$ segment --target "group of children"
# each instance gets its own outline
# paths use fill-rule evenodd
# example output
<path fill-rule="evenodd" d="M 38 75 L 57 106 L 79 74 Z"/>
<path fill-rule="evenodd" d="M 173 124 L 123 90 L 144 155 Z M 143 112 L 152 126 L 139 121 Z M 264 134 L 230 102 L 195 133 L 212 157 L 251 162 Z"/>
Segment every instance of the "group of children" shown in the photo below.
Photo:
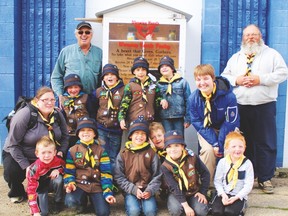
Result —
<path fill-rule="evenodd" d="M 190 93 L 189 83 L 176 72 L 172 58 L 165 56 L 160 61 L 158 69 L 162 76 L 156 84 L 148 75 L 150 65 L 145 58 L 139 57 L 134 60 L 131 71 L 134 76 L 128 84 L 124 85 L 116 65 L 107 64 L 103 67 L 102 76 L 102 85 L 89 96 L 81 91 L 83 87 L 79 75 L 71 74 L 64 78 L 65 93 L 58 99 L 65 114 L 70 135 L 70 148 L 66 156 L 66 163 L 58 159 L 55 152 L 55 144 L 46 136 L 37 143 L 36 151 L 37 161 L 29 167 L 27 174 L 28 183 L 27 194 L 32 215 L 48 215 L 48 197 L 49 185 L 41 183 L 50 179 L 60 178 L 58 188 L 63 187 L 62 174 L 66 191 L 65 205 L 80 213 L 84 211 L 89 199 L 97 215 L 110 215 L 109 205 L 116 202 L 113 192 L 116 186 L 121 190 L 125 201 L 125 207 L 127 215 L 157 215 L 157 201 L 155 196 L 159 191 L 160 197 L 165 198 L 170 215 L 207 215 L 209 210 L 206 197 L 210 179 L 210 174 L 206 166 L 193 151 L 187 149 L 184 139 L 184 128 L 188 128 L 191 122 L 187 104 Z M 214 180 L 217 195 L 213 201 L 212 210 L 213 215 L 223 215 L 227 212 L 231 215 L 238 215 L 243 212 L 248 194 L 252 188 L 254 179 L 252 163 L 244 157 L 245 141 L 242 135 L 237 132 L 230 132 L 227 137 L 225 144 L 226 156 L 219 161 Z M 123 129 L 128 131 L 128 139 L 124 148 L 120 150 Z M 55 202 L 60 202 L 59 198 L 63 195 L 59 192 L 55 198 Z M 161 123 L 155 122 L 155 115 L 160 115 Z"/>

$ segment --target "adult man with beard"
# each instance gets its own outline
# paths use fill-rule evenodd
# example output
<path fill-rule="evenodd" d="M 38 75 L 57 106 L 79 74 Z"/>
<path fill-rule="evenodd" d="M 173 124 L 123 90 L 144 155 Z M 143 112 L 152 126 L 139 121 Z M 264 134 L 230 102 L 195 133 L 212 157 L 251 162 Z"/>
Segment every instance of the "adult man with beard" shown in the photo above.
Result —
<path fill-rule="evenodd" d="M 260 30 L 257 26 L 252 24 L 243 29 L 241 50 L 232 56 L 228 61 L 227 65 L 222 74 L 225 77 L 229 80 L 234 87 L 233 91 L 236 95 L 240 116 L 240 129 L 244 134 L 246 140 L 247 146 L 245 154 L 252 162 L 254 167 L 255 175 L 258 179 L 258 183 L 263 192 L 269 194 L 273 193 L 273 187 L 271 181 L 275 171 L 277 146 L 276 139 L 276 101 L 278 94 L 278 88 L 279 84 L 287 79 L 288 74 L 288 70 L 284 60 L 278 52 L 264 44 Z"/>

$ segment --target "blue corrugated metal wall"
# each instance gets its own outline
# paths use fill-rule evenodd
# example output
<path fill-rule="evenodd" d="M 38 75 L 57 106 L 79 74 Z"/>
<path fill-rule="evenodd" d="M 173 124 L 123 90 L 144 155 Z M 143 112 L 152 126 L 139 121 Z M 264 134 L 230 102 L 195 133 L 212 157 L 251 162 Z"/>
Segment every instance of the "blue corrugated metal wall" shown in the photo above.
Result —
<path fill-rule="evenodd" d="M 64 41 L 65 35 L 65 1 L 61 0 L 37 0 L 35 1 L 23 0 L 21 7 L 21 23 L 20 25 L 22 38 L 18 38 L 21 42 L 22 46 L 21 55 L 22 64 L 19 73 L 22 76 L 17 76 L 16 82 L 16 86 L 20 86 L 23 88 L 18 90 L 20 95 L 33 96 L 39 87 L 44 85 L 49 86 L 50 84 L 50 76 L 55 61 L 59 53 L 59 50 L 65 45 Z"/>

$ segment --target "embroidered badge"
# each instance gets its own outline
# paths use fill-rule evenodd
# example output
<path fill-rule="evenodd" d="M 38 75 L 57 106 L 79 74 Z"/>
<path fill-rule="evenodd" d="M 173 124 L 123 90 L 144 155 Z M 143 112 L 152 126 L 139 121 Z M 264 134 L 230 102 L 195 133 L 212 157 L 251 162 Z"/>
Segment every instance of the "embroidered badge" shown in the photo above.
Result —
<path fill-rule="evenodd" d="M 75 155 L 76 159 L 77 157 L 78 159 L 83 157 L 83 153 L 81 152 L 76 152 Z"/>
<path fill-rule="evenodd" d="M 237 115 L 238 111 L 238 107 L 236 106 L 232 107 L 229 107 L 227 108 L 226 121 L 232 123 L 234 123 L 236 120 L 238 116 Z"/>

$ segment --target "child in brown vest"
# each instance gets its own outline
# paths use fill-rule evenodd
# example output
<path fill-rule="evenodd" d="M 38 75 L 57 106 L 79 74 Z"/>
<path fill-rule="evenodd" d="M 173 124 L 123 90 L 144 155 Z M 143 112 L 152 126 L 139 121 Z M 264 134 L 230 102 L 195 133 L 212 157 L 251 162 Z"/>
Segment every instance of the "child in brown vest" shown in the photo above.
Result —
<path fill-rule="evenodd" d="M 209 186 L 210 174 L 203 162 L 195 155 L 190 155 L 185 148 L 186 146 L 182 133 L 175 130 L 173 130 L 166 133 L 164 137 L 165 148 L 167 153 L 165 160 L 161 166 L 161 170 L 164 176 L 165 181 L 171 191 L 168 197 L 167 205 L 170 215 L 181 215 L 182 212 L 188 215 L 206 216 L 208 213 L 208 208 L 206 194 Z M 201 185 L 199 184 L 199 180 L 201 180 Z"/>
<path fill-rule="evenodd" d="M 137 119 L 131 123 L 128 134 L 129 140 L 126 142 L 125 147 L 118 155 L 116 160 L 115 179 L 118 185 L 122 190 L 124 195 L 126 211 L 127 215 L 140 215 L 142 212 L 145 215 L 157 215 L 157 205 L 155 197 L 155 193 L 159 190 L 161 183 L 160 162 L 158 156 L 147 141 L 148 141 L 149 132 L 148 123 L 142 119 Z"/>

